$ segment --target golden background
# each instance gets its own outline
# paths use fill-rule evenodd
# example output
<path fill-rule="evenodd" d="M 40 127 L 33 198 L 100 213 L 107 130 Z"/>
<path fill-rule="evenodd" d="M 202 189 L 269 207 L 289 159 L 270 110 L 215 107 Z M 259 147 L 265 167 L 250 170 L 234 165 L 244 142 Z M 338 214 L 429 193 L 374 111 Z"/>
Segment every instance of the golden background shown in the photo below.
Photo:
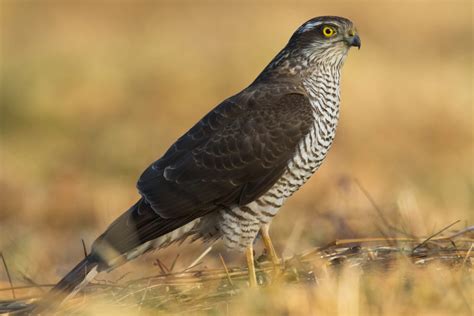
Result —
<path fill-rule="evenodd" d="M 139 197 L 134 185 L 142 171 L 153 161 L 159 158 L 174 141 L 220 101 L 246 87 L 286 43 L 293 32 L 306 20 L 318 15 L 339 15 L 352 19 L 363 42 L 360 50 L 351 50 L 343 70 L 341 116 L 335 143 L 324 164 L 311 180 L 290 199 L 275 219 L 271 230 L 278 252 L 288 256 L 314 246 L 321 246 L 337 238 L 380 236 L 428 236 L 458 219 L 457 230 L 472 224 L 474 211 L 473 137 L 473 6 L 471 1 L 338 1 L 322 3 L 315 1 L 234 1 L 197 2 L 147 1 L 131 2 L 1 1 L 1 99 L 0 246 L 16 283 L 22 284 L 24 274 L 38 283 L 53 283 L 83 256 L 81 237 L 88 247 L 114 218 L 127 209 Z M 186 267 L 205 247 L 197 244 L 150 254 L 124 266 L 117 275 L 132 271 L 130 278 L 153 274 L 156 268 L 151 264 L 156 256 L 168 263 L 180 251 L 179 267 Z M 466 312 L 465 304 L 455 300 L 446 302 L 444 291 L 434 291 L 427 301 L 437 303 L 426 313 L 433 315 L 447 311 Z M 229 262 L 243 264 L 242 255 L 226 253 L 218 246 L 204 261 L 211 267 L 221 251 Z M 369 193 L 384 214 L 382 219 L 357 183 Z M 396 314 L 404 309 L 392 300 L 387 310 Z M 0 267 L 0 284 L 7 286 L 7 278 Z M 406 303 L 417 311 L 425 311 L 417 305 Z M 299 290 L 284 295 L 290 300 Z M 9 296 L 10 292 L 0 292 L 0 298 Z M 379 313 L 387 312 L 383 304 Z"/>

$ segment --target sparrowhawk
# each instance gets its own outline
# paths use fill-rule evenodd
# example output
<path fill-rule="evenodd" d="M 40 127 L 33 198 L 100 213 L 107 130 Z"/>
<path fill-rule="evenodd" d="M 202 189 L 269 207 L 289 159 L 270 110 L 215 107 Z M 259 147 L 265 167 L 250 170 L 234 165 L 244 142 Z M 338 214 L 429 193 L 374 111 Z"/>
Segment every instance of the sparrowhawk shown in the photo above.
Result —
<path fill-rule="evenodd" d="M 150 250 L 163 248 L 172 243 L 188 238 L 208 241 L 222 238 L 227 248 L 246 251 L 249 267 L 250 285 L 256 284 L 253 262 L 253 242 L 259 231 L 275 265 L 279 262 L 268 234 L 269 224 L 286 200 L 303 185 L 318 168 L 326 156 L 334 138 L 339 116 L 341 68 L 351 46 L 361 47 L 360 39 L 351 21 L 341 17 L 325 16 L 311 19 L 298 28 L 283 49 L 248 87 L 220 103 L 175 142 L 161 158 L 151 164 L 139 178 L 137 187 L 142 198 L 113 222 L 94 243 L 90 254 L 84 259 L 53 288 L 46 299 L 58 301 L 74 292 L 100 272 L 110 270 Z"/>

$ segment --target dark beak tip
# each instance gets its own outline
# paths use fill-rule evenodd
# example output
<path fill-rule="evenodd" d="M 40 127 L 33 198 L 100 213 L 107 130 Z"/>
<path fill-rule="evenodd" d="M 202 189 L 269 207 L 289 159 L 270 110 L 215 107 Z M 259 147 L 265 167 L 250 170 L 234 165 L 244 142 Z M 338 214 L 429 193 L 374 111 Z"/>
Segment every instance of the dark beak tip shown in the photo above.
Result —
<path fill-rule="evenodd" d="M 356 35 L 351 38 L 351 40 L 350 45 L 356 47 L 360 50 L 361 45 L 361 41 L 359 36 L 357 35 Z"/>

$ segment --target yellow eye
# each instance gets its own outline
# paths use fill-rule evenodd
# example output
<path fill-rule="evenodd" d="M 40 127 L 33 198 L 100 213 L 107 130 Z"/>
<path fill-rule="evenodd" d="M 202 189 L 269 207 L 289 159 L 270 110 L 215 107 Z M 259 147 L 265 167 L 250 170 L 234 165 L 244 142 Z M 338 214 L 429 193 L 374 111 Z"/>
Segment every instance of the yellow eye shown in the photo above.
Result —
<path fill-rule="evenodd" d="M 323 35 L 327 38 L 329 38 L 335 35 L 336 33 L 335 29 L 329 26 L 324 26 L 322 30 Z"/>

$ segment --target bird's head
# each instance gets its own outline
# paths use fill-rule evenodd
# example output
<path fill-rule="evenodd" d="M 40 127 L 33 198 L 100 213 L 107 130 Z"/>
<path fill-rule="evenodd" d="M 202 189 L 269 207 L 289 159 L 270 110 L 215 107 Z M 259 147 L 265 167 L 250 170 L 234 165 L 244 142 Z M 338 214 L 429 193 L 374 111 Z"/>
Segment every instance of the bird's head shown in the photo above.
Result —
<path fill-rule="evenodd" d="M 287 44 L 257 78 L 257 82 L 270 78 L 276 79 L 308 75 L 319 69 L 330 69 L 337 72 L 341 69 L 348 52 L 350 48 L 354 46 L 360 48 L 361 42 L 356 30 L 351 21 L 345 18 L 333 16 L 324 16 L 311 19 L 298 28 L 292 36 Z"/>
<path fill-rule="evenodd" d="M 311 19 L 298 28 L 291 38 L 286 48 L 290 50 L 290 54 L 298 55 L 302 55 L 309 58 L 309 59 L 325 63 L 336 63 L 344 59 L 350 48 L 354 46 L 360 48 L 361 42 L 356 30 L 351 21 L 345 18 L 334 16 L 323 16 Z"/>

